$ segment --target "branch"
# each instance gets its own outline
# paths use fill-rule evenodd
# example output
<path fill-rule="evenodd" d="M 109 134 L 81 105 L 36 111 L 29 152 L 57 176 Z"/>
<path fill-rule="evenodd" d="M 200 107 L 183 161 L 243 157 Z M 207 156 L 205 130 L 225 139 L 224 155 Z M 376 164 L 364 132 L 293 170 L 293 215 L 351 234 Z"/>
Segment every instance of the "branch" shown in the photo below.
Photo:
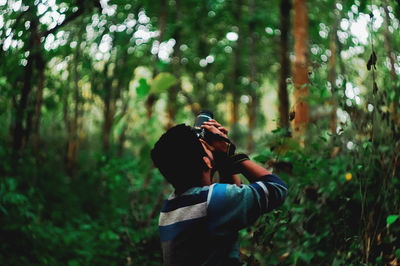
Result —
<path fill-rule="evenodd" d="M 27 13 L 27 10 L 26 10 L 22 12 L 21 12 L 16 19 L 14 24 L 13 25 L 9 34 L 5 36 L 5 38 L 1 40 L 0 45 L 0 56 L 3 49 L 2 49 L 4 41 L 14 32 L 19 23 L 19 22 L 25 13 Z"/>
<path fill-rule="evenodd" d="M 194 106 L 194 102 L 190 95 L 185 91 L 183 90 L 181 90 L 177 93 L 181 93 L 186 99 L 191 108 L 193 114 L 197 115 L 196 111 L 193 106 Z"/>
<path fill-rule="evenodd" d="M 55 32 L 62 27 L 63 27 L 83 14 L 87 7 L 85 7 L 85 4 L 83 0 L 78 0 L 77 3 L 78 7 L 79 7 L 78 11 L 74 13 L 69 16 L 60 24 L 51 29 L 48 30 L 41 35 L 41 37 L 46 37 L 50 34 Z M 102 9 L 102 8 L 99 0 L 95 0 L 97 1 L 93 1 L 93 6 L 99 8 L 101 11 Z"/>
<path fill-rule="evenodd" d="M 83 8 L 79 8 L 77 12 L 74 13 L 68 17 L 60 24 L 59 24 L 53 28 L 45 32 L 40 36 L 46 38 L 48 35 L 55 32 L 60 28 L 64 26 L 70 22 L 74 20 L 82 14 L 83 14 L 84 11 Z"/>

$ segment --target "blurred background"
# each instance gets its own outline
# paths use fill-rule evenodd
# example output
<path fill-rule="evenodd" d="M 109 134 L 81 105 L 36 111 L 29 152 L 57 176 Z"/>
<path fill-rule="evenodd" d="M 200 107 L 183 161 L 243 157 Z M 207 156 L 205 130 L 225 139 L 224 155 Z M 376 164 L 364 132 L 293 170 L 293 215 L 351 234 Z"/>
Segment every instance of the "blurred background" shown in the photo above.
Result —
<path fill-rule="evenodd" d="M 284 206 L 258 220 L 256 225 L 240 233 L 242 261 L 248 265 L 398 265 L 400 261 L 400 184 L 399 175 L 400 127 L 399 106 L 400 84 L 400 36 L 399 32 L 400 2 L 392 0 L 323 0 L 317 1 L 293 0 L 160 0 L 154 1 L 84 0 L 0 0 L 0 189 L 0 264 L 5 265 L 160 265 L 162 261 L 157 225 L 159 212 L 164 200 L 172 190 L 152 164 L 149 153 L 155 142 L 166 129 L 178 123 L 192 125 L 199 110 L 206 109 L 213 111 L 216 119 L 229 129 L 229 136 L 243 152 L 280 176 L 289 185 L 289 194 Z"/>

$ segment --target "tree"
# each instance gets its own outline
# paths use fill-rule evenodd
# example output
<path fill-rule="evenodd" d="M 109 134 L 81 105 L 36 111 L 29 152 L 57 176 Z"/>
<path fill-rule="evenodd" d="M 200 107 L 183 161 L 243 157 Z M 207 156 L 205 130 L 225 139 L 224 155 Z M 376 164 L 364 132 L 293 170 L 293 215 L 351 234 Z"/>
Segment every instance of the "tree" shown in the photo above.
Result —
<path fill-rule="evenodd" d="M 29 19 L 30 30 L 29 39 L 26 45 L 27 49 L 26 50 L 29 54 L 23 79 L 23 86 L 21 90 L 21 95 L 19 103 L 16 109 L 15 120 L 15 124 L 11 126 L 13 129 L 13 146 L 15 151 L 17 152 L 22 148 L 24 143 L 29 137 L 31 129 L 31 124 L 33 112 L 27 111 L 30 94 L 32 90 L 32 80 L 34 63 L 36 63 L 39 71 L 39 80 L 38 91 L 36 95 L 36 107 L 31 109 L 36 110 L 35 126 L 36 135 L 35 139 L 38 139 L 41 102 L 44 80 L 42 71 L 45 69 L 45 63 L 41 54 L 43 48 L 40 39 L 45 38 L 50 34 L 52 34 L 84 13 L 84 11 L 89 9 L 94 6 L 98 7 L 100 6 L 98 2 L 94 2 L 90 4 L 86 4 L 82 1 L 78 1 L 77 11 L 68 15 L 63 22 L 50 29 L 42 31 L 39 30 L 39 18 L 37 15 L 37 5 L 31 4 L 27 6 L 27 12 L 22 12 L 21 16 L 27 15 Z M 25 127 L 24 124 L 24 120 L 26 120 Z"/>
<path fill-rule="evenodd" d="M 389 15 L 389 5 L 387 0 L 385 0 L 384 3 L 384 7 L 383 7 L 385 14 L 385 26 L 384 31 L 385 43 L 384 41 L 386 53 L 389 60 L 390 72 L 390 76 L 392 80 L 393 85 L 393 89 L 395 93 L 395 99 L 392 104 L 392 108 L 393 116 L 394 123 L 399 123 L 398 120 L 397 114 L 398 110 L 398 103 L 397 99 L 399 99 L 400 91 L 399 93 L 400 88 L 397 88 L 396 83 L 397 79 L 397 75 L 395 71 L 395 62 L 390 40 L 390 35 L 389 28 L 390 24 Z"/>
<path fill-rule="evenodd" d="M 329 68 L 328 81 L 330 82 L 332 99 L 330 103 L 332 107 L 332 110 L 330 116 L 330 130 L 332 135 L 336 135 L 337 121 L 337 114 L 336 116 L 337 108 L 336 98 L 337 96 L 337 88 L 335 83 L 336 81 L 336 56 L 337 30 L 339 20 L 338 17 L 339 11 L 336 7 L 336 1 L 334 1 L 333 20 L 332 26 L 330 34 L 330 49 L 331 55 L 329 59 Z"/>
<path fill-rule="evenodd" d="M 279 126 L 284 129 L 288 130 L 289 126 L 289 101 L 287 89 L 287 79 L 289 78 L 290 66 L 288 46 L 288 39 L 290 19 L 290 15 L 291 5 L 290 0 L 281 0 L 280 5 L 280 29 L 281 33 L 280 38 L 280 64 L 279 87 L 278 93 L 279 97 Z"/>
<path fill-rule="evenodd" d="M 307 102 L 307 96 L 309 95 L 308 56 L 308 22 L 306 2 L 305 0 L 294 0 L 294 25 L 293 29 L 294 35 L 294 56 L 295 56 L 292 73 L 293 73 L 294 95 L 294 108 L 295 112 L 294 125 L 294 136 L 297 138 L 301 138 L 305 133 L 309 119 L 309 106 Z"/>

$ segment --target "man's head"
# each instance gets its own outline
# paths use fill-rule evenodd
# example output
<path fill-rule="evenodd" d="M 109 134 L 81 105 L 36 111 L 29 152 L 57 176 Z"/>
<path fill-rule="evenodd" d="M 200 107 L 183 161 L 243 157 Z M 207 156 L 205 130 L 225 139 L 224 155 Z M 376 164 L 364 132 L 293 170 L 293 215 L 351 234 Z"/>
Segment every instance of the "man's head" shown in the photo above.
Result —
<path fill-rule="evenodd" d="M 175 187 L 177 193 L 181 193 L 188 189 L 188 188 L 201 185 L 203 174 L 203 172 L 211 168 L 211 153 L 205 148 L 196 135 L 192 128 L 183 124 L 180 124 L 170 129 L 159 138 L 151 152 L 151 157 L 155 165 L 167 180 L 170 183 Z"/>

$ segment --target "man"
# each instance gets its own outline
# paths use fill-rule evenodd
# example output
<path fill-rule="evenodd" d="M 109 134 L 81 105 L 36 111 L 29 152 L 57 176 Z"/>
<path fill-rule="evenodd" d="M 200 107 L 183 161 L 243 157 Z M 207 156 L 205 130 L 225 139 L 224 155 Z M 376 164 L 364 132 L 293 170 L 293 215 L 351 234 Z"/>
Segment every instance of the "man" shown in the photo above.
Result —
<path fill-rule="evenodd" d="M 286 197 L 287 188 L 284 182 L 267 170 L 250 160 L 247 155 L 234 153 L 234 146 L 227 137 L 227 130 L 216 121 L 211 119 L 203 124 L 207 137 L 199 138 L 190 127 L 182 124 L 169 129 L 158 141 L 151 152 L 153 162 L 170 184 L 174 187 L 175 191 L 166 201 L 161 211 L 159 221 L 159 229 L 165 265 L 240 265 L 238 239 L 238 231 L 251 225 L 260 215 L 280 206 Z M 241 173 L 249 180 L 250 185 L 242 185 L 237 173 Z M 212 183 L 213 175 L 218 169 L 221 183 Z"/>

